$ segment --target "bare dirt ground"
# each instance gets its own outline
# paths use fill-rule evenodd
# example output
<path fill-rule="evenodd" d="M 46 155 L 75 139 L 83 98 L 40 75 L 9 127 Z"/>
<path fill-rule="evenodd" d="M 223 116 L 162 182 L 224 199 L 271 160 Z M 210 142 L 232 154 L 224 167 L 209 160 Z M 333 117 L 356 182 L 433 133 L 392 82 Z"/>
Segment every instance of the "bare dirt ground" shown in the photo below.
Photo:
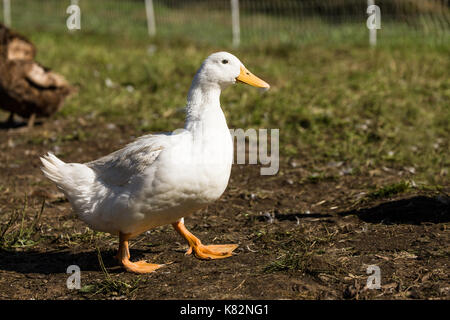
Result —
<path fill-rule="evenodd" d="M 187 246 L 170 225 L 144 233 L 131 243 L 131 260 L 144 259 L 157 263 L 174 262 L 152 274 L 140 276 L 124 272 L 113 259 L 118 243 L 117 239 L 107 234 L 92 232 L 72 214 L 69 204 L 39 170 L 39 156 L 52 149 L 65 161 L 82 162 L 94 159 L 122 146 L 139 133 L 132 127 L 116 127 L 98 120 L 79 119 L 71 122 L 65 120 L 49 121 L 27 132 L 19 129 L 0 130 L 0 220 L 2 227 L 0 254 L 0 299 L 388 299 L 450 299 L 449 262 L 449 188 L 445 185 L 439 192 L 411 187 L 404 192 L 377 197 L 365 197 L 371 188 L 399 181 L 398 171 L 393 168 L 383 168 L 371 173 L 362 171 L 356 175 L 344 175 L 331 179 L 307 179 L 312 164 L 306 157 L 295 159 L 282 159 L 279 175 L 273 176 L 259 176 L 259 166 L 234 166 L 229 186 L 220 200 L 186 219 L 187 228 L 205 243 L 239 243 L 235 256 L 224 260 L 204 261 L 183 254 Z M 69 290 L 66 286 L 68 265 L 78 265 L 81 270 L 81 290 Z M 381 271 L 381 289 L 365 289 L 368 276 L 366 270 L 369 265 L 377 265 Z M 19 218 L 7 229 L 7 223 L 15 211 Z M 106 268 L 106 272 L 100 267 L 97 247 Z M 43 199 L 46 205 L 38 221 L 35 217 L 40 211 Z M 338 170 L 331 166 L 322 170 Z"/>

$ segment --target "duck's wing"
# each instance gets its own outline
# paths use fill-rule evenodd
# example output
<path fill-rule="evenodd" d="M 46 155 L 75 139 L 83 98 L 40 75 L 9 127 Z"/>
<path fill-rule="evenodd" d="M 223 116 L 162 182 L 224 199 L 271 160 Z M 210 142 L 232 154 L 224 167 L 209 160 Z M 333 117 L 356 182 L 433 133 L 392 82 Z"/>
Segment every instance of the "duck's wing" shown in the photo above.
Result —
<path fill-rule="evenodd" d="M 154 162 L 167 144 L 167 139 L 170 134 L 160 134 L 156 135 L 146 135 L 131 143 L 119 150 L 97 160 L 85 164 L 89 167 L 97 174 L 97 178 L 101 180 L 104 183 L 114 186 L 124 186 L 136 175 L 141 173 L 154 163 Z"/>

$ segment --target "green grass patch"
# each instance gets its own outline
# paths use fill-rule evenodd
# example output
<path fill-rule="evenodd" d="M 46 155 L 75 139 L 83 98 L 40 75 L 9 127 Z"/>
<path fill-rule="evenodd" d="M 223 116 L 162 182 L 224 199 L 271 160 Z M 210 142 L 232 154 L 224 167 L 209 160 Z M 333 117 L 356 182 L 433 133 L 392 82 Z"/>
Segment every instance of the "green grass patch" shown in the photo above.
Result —
<path fill-rule="evenodd" d="M 31 218 L 31 222 L 27 221 L 28 199 L 26 196 L 24 202 L 22 209 L 18 210 L 16 209 L 11 212 L 7 221 L 0 226 L 0 247 L 6 249 L 13 249 L 19 247 L 30 247 L 36 245 L 39 241 L 40 237 L 39 230 L 39 222 L 45 207 L 45 201 L 42 202 L 40 209 L 36 211 L 34 216 Z"/>
<path fill-rule="evenodd" d="M 141 277 L 136 277 L 131 281 L 126 281 L 114 278 L 106 269 L 99 249 L 97 247 L 97 253 L 99 264 L 103 274 L 104 278 L 103 280 L 94 283 L 88 284 L 80 288 L 80 294 L 89 294 L 92 296 L 98 295 L 119 296 L 128 296 L 138 289 L 139 285 L 142 281 Z"/>
<path fill-rule="evenodd" d="M 266 273 L 270 273 L 275 272 L 292 270 L 305 272 L 309 270 L 308 266 L 308 262 L 309 258 L 307 253 L 299 253 L 287 252 L 278 259 L 265 266 L 263 271 Z"/>
<path fill-rule="evenodd" d="M 322 256 L 325 252 L 325 248 L 332 242 L 338 232 L 330 232 L 324 223 L 322 226 L 323 232 L 321 236 L 305 236 L 300 232 L 296 230 L 282 232 L 260 233 L 255 240 L 267 250 L 271 252 L 277 252 L 279 257 L 265 266 L 262 271 L 265 273 L 282 272 L 299 272 L 313 276 L 316 276 L 321 273 L 328 273 L 337 268 L 328 263 Z"/>
<path fill-rule="evenodd" d="M 381 187 L 369 193 L 367 196 L 370 199 L 380 199 L 387 198 L 400 194 L 404 193 L 411 189 L 412 187 L 411 183 L 406 181 L 402 181 L 402 182 L 395 183 Z"/>

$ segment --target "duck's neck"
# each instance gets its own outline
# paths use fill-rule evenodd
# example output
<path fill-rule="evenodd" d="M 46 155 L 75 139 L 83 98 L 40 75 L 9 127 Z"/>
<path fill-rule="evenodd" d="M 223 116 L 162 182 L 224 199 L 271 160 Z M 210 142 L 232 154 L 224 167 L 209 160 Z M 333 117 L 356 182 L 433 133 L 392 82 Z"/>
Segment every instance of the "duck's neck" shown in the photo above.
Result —
<path fill-rule="evenodd" d="M 203 84 L 196 77 L 193 82 L 189 91 L 187 99 L 186 114 L 185 129 L 190 131 L 193 133 L 200 133 L 199 130 L 203 132 L 217 129 L 218 130 L 223 130 L 225 125 L 226 130 L 227 128 L 225 118 L 220 105 L 220 97 L 221 89 L 218 84 L 211 83 Z"/>

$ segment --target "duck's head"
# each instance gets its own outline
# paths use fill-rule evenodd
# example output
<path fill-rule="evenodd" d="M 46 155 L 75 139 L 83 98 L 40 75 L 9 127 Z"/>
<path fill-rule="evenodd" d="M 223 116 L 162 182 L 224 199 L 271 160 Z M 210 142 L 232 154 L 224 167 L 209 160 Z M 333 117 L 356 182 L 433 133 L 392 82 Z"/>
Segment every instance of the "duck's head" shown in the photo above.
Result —
<path fill-rule="evenodd" d="M 261 79 L 252 74 L 242 63 L 237 57 L 227 52 L 218 52 L 212 54 L 206 59 L 205 59 L 197 73 L 196 80 L 205 85 L 219 85 L 221 89 L 223 89 L 232 84 L 236 83 L 236 81 L 242 82 L 260 88 L 269 89 L 270 85 Z"/>

